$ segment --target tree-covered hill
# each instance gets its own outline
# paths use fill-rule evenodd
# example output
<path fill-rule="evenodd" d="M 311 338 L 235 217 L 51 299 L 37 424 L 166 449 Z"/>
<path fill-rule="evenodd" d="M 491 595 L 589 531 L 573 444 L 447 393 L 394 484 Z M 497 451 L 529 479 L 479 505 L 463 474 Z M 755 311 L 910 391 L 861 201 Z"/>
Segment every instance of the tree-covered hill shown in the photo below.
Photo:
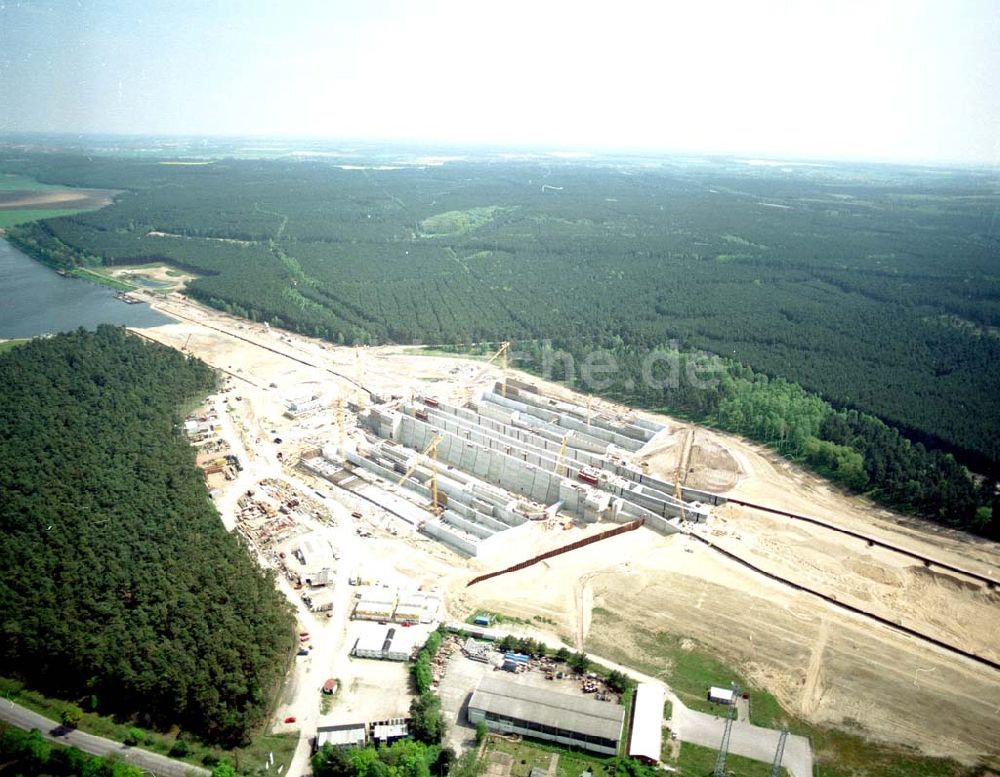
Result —
<path fill-rule="evenodd" d="M 80 700 L 84 707 L 125 714 L 147 725 L 178 725 L 207 739 L 224 743 L 239 742 L 264 721 L 291 654 L 294 623 L 270 576 L 262 572 L 236 538 L 226 533 L 209 499 L 192 450 L 178 430 L 180 407 L 212 389 L 214 377 L 209 367 L 165 347 L 147 343 L 107 325 L 92 333 L 82 331 L 34 341 L 0 356 L 0 652 L 5 674 L 14 674 L 47 693 Z"/>

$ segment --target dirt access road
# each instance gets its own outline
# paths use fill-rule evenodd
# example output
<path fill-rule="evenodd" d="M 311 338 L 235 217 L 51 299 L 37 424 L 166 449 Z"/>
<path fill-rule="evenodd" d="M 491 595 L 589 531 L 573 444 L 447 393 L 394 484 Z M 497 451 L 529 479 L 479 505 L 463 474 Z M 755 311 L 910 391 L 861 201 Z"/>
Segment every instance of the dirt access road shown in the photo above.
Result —
<path fill-rule="evenodd" d="M 446 591 L 450 615 L 461 618 L 478 608 L 552 620 L 554 633 L 570 635 L 594 652 L 655 661 L 644 635 L 663 631 L 686 638 L 743 670 L 755 683 L 774 692 L 785 707 L 812 722 L 839 726 L 877 739 L 967 761 L 1000 752 L 1000 674 L 753 573 L 680 535 L 665 538 L 643 528 L 468 589 L 464 585 L 473 575 L 529 557 L 536 549 L 577 540 L 597 527 L 550 532 L 531 526 L 518 528 L 490 560 L 465 560 L 432 543 L 412 538 L 385 538 L 418 574 L 432 575 Z M 729 505 L 722 508 L 706 528 L 712 540 L 755 563 L 964 648 L 997 659 L 995 636 L 1000 630 L 996 592 L 958 576 L 925 569 L 919 563 L 830 530 Z M 713 485 L 743 499 L 813 516 L 1000 580 L 1000 554 L 996 545 L 887 512 L 862 499 L 843 494 L 767 450 L 734 436 L 698 429 L 690 455 L 689 485 Z M 188 342 L 190 352 L 240 377 L 241 390 L 252 396 L 257 417 L 279 424 L 283 397 L 306 387 L 351 399 L 356 391 L 347 379 L 359 369 L 354 349 L 336 347 L 210 311 L 174 295 L 155 307 L 184 316 L 182 322 L 143 332 L 178 349 Z M 420 355 L 400 346 L 363 349 L 360 370 L 364 386 L 389 394 L 427 393 L 442 397 L 468 396 L 470 377 L 483 374 L 481 361 Z M 670 434 L 682 440 L 685 424 L 663 416 L 650 416 L 670 427 L 650 444 L 662 449 L 646 463 L 653 474 L 673 479 Z M 336 441 L 335 429 L 298 429 L 300 445 Z M 586 398 L 523 374 L 550 394 L 586 404 Z M 616 621 L 592 617 L 596 607 L 615 613 Z M 484 381 L 499 377 L 498 369 L 485 370 Z M 597 399 L 594 412 L 615 407 Z"/>

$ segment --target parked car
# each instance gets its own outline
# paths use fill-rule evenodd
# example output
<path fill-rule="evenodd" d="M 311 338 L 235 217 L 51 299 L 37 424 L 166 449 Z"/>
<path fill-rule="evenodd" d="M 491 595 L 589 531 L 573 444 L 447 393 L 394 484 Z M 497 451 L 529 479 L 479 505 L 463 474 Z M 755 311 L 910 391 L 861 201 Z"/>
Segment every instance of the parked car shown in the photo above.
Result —
<path fill-rule="evenodd" d="M 284 719 L 284 723 L 287 724 L 292 724 L 296 722 L 296 717 L 294 716 L 289 716 Z"/>
<path fill-rule="evenodd" d="M 305 656 L 309 654 L 309 649 L 302 647 L 304 648 L 300 648 L 297 654 L 299 656 Z"/>

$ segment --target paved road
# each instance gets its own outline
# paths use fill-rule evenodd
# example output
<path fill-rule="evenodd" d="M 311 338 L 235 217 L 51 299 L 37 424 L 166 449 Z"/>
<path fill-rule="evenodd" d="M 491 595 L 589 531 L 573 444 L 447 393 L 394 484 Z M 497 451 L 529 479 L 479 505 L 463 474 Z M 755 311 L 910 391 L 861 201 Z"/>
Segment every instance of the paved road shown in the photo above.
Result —
<path fill-rule="evenodd" d="M 184 777 L 189 774 L 198 777 L 209 777 L 210 772 L 206 769 L 191 765 L 140 749 L 126 746 L 114 741 L 66 728 L 55 722 L 8 700 L 3 700 L 0 704 L 0 719 L 23 730 L 38 729 L 46 739 L 67 746 L 74 746 L 87 753 L 101 757 L 115 753 L 121 760 L 161 777 Z"/>
<path fill-rule="evenodd" d="M 672 709 L 671 730 L 677 732 L 678 739 L 718 750 L 721 741 L 725 723 L 724 719 L 675 704 Z M 731 733 L 729 752 L 767 763 L 773 762 L 780 733 L 776 730 L 759 727 L 740 721 L 734 721 Z M 793 777 L 813 777 L 813 762 L 809 738 L 790 734 L 786 742 L 782 763 Z"/>

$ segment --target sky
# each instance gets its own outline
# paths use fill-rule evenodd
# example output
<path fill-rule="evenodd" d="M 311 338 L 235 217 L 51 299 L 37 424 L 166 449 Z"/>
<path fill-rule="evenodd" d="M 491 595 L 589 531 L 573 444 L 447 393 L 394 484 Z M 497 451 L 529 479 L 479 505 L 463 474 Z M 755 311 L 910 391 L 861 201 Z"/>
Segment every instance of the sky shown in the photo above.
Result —
<path fill-rule="evenodd" d="M 493 0 L 385 0 L 225 0 L 0 0 L 0 132 L 266 136 L 407 141 L 555 149 L 733 153 L 785 158 L 955 162 L 1000 166 L 1000 0 L 738 0 L 631 1 Z"/>

